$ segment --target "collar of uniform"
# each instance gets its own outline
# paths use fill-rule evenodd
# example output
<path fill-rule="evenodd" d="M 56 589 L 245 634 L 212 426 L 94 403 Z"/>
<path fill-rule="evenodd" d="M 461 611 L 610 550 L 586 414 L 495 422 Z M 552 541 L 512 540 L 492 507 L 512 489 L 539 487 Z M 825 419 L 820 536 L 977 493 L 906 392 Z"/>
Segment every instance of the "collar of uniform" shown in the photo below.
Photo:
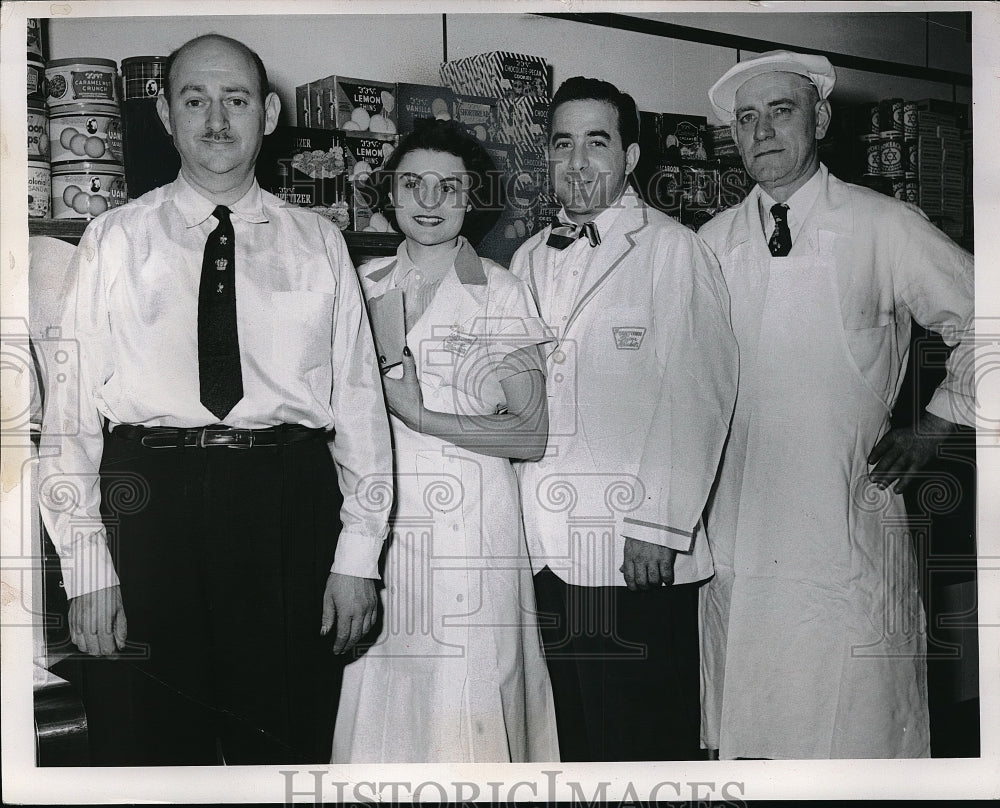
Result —
<path fill-rule="evenodd" d="M 624 209 L 631 209 L 638 206 L 638 197 L 636 192 L 627 184 L 621 196 L 613 203 L 599 213 L 592 219 L 603 241 L 613 223 Z M 552 223 L 553 227 L 559 226 L 580 227 L 568 218 L 564 207 L 561 207 L 556 221 Z"/>
<path fill-rule="evenodd" d="M 465 285 L 483 286 L 487 284 L 487 279 L 482 261 L 470 243 L 464 237 L 459 236 L 457 248 L 453 262 L 454 268 L 460 282 Z M 392 272 L 396 272 L 395 279 L 397 283 L 406 278 L 409 274 L 417 269 L 410 258 L 404 240 L 397 249 L 396 260 L 387 266 L 368 275 L 369 280 L 376 282 L 380 281 Z"/>
<path fill-rule="evenodd" d="M 217 204 L 204 196 L 187 181 L 181 171 L 174 183 L 174 200 L 184 219 L 187 228 L 198 226 L 211 216 Z M 237 202 L 228 206 L 234 215 L 251 223 L 267 223 L 268 219 L 264 211 L 261 190 L 255 178 L 250 188 Z"/>
<path fill-rule="evenodd" d="M 788 209 L 788 222 L 793 245 L 799 234 L 803 223 L 825 184 L 827 169 L 821 162 L 819 168 L 802 187 L 797 190 L 787 201 Z M 763 231 L 766 237 L 770 235 L 774 227 L 774 223 L 770 211 L 776 202 L 761 186 L 758 201 Z"/>

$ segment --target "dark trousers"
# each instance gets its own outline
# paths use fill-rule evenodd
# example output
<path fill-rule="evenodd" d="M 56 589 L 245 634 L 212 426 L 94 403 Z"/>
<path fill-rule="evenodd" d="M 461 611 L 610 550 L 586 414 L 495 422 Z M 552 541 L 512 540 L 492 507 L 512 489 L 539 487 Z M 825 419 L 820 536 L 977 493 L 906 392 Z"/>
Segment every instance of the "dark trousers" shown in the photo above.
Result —
<path fill-rule="evenodd" d="M 705 759 L 699 747 L 699 661 L 697 623 L 697 583 L 632 592 L 623 587 L 583 587 L 566 584 L 547 567 L 533 577 L 544 649 L 553 689 L 561 756 L 564 761 L 608 761 Z"/>
<path fill-rule="evenodd" d="M 148 448 L 106 434 L 101 474 L 103 516 L 119 576 L 128 626 L 128 647 L 114 658 L 80 657 L 64 668 L 78 686 L 87 712 L 93 765 L 166 765 L 324 763 L 329 761 L 341 666 L 331 652 L 332 636 L 320 638 L 322 595 L 338 538 L 341 498 L 332 459 L 324 439 L 249 449 Z"/>

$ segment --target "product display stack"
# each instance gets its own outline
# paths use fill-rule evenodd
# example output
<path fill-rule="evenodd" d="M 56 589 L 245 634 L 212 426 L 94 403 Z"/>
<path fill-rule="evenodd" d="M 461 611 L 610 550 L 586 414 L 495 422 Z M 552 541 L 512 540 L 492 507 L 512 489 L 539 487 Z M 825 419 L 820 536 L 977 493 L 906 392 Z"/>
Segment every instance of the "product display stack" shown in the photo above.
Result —
<path fill-rule="evenodd" d="M 51 166 L 52 218 L 89 219 L 128 201 L 124 173 L 122 127 L 119 101 L 118 73 L 116 61 L 88 56 L 47 61 L 45 79 L 49 120 L 49 141 Z"/>
<path fill-rule="evenodd" d="M 559 206 L 551 194 L 548 177 L 546 142 L 550 106 L 551 70 L 542 57 L 497 51 L 446 62 L 440 66 L 441 81 L 452 91 L 454 98 L 454 119 L 473 137 L 481 141 L 494 160 L 501 175 L 504 207 L 499 221 L 479 244 L 479 253 L 506 266 L 524 239 L 545 227 L 558 212 Z"/>
<path fill-rule="evenodd" d="M 331 75 L 296 87 L 296 126 L 280 126 L 265 140 L 257 166 L 257 177 L 263 187 L 288 202 L 316 209 L 343 230 L 387 233 L 391 228 L 381 209 L 383 201 L 372 180 L 376 172 L 390 155 L 398 142 L 396 83 Z"/>
<path fill-rule="evenodd" d="M 28 218 L 47 218 L 50 214 L 51 189 L 49 128 L 48 111 L 45 99 L 45 68 L 41 20 L 28 18 L 27 35 L 27 102 Z"/>
<path fill-rule="evenodd" d="M 745 173 L 728 125 L 709 127 L 704 116 L 641 111 L 640 116 L 640 161 L 634 173 L 639 192 L 646 202 L 691 228 L 696 230 L 721 210 L 741 202 L 753 184 Z"/>
<path fill-rule="evenodd" d="M 134 199 L 157 187 L 170 183 L 177 177 L 180 169 L 180 158 L 157 112 L 157 97 L 161 90 L 167 57 L 161 55 L 129 57 L 121 61 L 124 169 L 129 198 Z"/>
<path fill-rule="evenodd" d="M 963 130 L 968 117 L 968 111 L 965 105 L 927 99 L 916 102 L 918 113 L 918 164 L 920 180 L 919 205 L 935 224 L 956 241 L 962 242 L 966 235 L 966 173 L 967 141 L 963 139 Z"/>

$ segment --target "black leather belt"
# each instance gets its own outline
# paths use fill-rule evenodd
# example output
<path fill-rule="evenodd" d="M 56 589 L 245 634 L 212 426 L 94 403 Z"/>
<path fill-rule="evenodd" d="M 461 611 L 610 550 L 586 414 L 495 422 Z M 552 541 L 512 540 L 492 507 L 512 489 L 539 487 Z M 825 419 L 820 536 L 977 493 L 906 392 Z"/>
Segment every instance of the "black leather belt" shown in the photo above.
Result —
<path fill-rule="evenodd" d="M 149 448 L 212 448 L 219 447 L 241 449 L 278 446 L 289 443 L 321 438 L 327 434 L 326 430 L 310 428 L 299 425 L 284 425 L 263 429 L 241 429 L 222 426 L 209 426 L 197 428 L 145 427 L 124 424 L 114 427 L 110 434 L 117 439 L 138 442 Z"/>

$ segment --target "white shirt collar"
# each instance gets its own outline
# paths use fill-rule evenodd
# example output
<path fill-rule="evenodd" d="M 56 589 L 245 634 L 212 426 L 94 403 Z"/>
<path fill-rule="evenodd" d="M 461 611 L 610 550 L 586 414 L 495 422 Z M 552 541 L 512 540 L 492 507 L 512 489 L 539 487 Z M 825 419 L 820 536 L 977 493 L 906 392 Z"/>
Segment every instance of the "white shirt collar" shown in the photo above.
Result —
<path fill-rule="evenodd" d="M 788 222 L 793 242 L 797 239 L 802 226 L 826 181 L 827 168 L 821 163 L 819 168 L 805 184 L 801 187 L 787 200 L 788 210 Z M 760 212 L 765 238 L 770 236 L 774 228 L 774 220 L 770 210 L 776 202 L 761 186 L 759 200 Z"/>
<path fill-rule="evenodd" d="M 622 193 L 616 201 L 596 215 L 592 220 L 602 238 L 609 232 L 611 225 L 626 205 L 622 201 L 626 195 L 635 193 L 627 183 Z M 564 207 L 561 207 L 557 217 L 557 221 L 552 224 L 555 226 L 576 226 L 568 217 Z"/>
<path fill-rule="evenodd" d="M 397 250 L 397 263 L 394 275 L 394 284 L 402 284 L 412 273 L 418 272 L 426 278 L 434 280 L 444 276 L 454 266 L 455 260 L 465 241 L 464 237 L 460 236 L 456 245 L 439 266 L 445 267 L 444 271 L 437 273 L 430 273 L 415 264 L 409 255 L 406 245 L 406 241 L 401 242 Z"/>
<path fill-rule="evenodd" d="M 183 172 L 179 172 L 174 184 L 174 200 L 183 217 L 187 228 L 199 225 L 211 216 L 217 205 L 203 195 L 184 177 Z M 228 206 L 233 214 L 249 222 L 260 223 L 269 221 L 263 210 L 262 192 L 255 178 L 249 189 L 237 202 Z"/>

